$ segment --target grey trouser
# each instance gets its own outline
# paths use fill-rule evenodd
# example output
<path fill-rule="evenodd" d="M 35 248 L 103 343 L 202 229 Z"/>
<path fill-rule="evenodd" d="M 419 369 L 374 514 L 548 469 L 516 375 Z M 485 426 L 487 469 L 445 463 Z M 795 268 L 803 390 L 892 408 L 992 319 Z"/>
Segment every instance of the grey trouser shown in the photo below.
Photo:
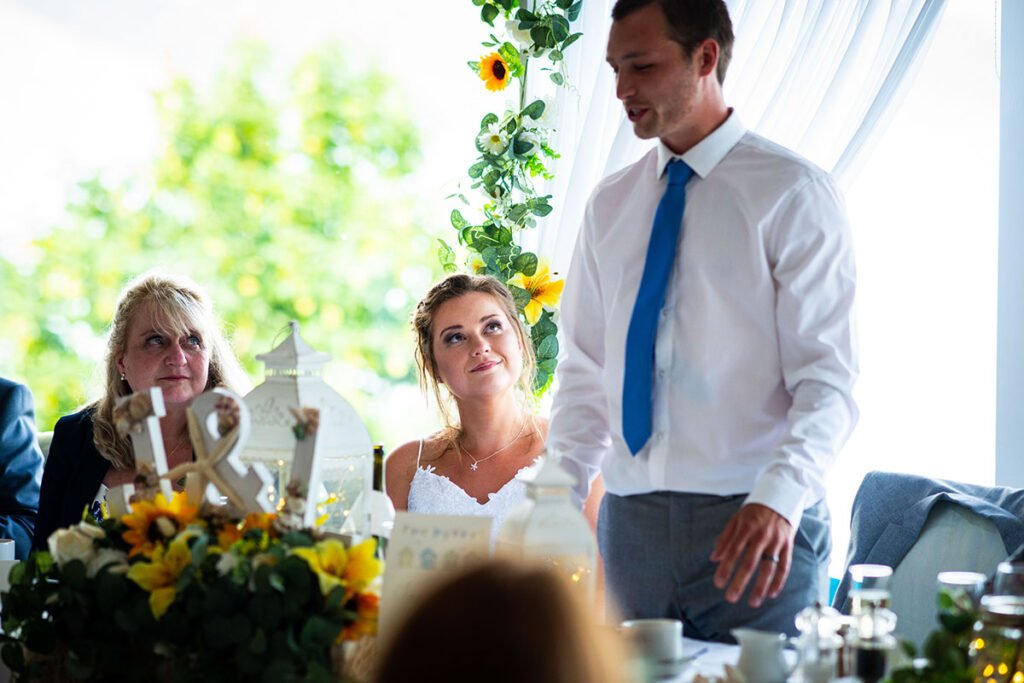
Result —
<path fill-rule="evenodd" d="M 759 609 L 748 606 L 746 593 L 735 605 L 725 601 L 724 592 L 712 584 L 716 566 L 709 559 L 719 534 L 741 506 L 747 495 L 721 496 L 672 492 L 656 492 L 630 496 L 605 495 L 599 512 L 598 539 L 604 562 L 606 581 L 612 603 L 624 619 L 669 617 L 683 620 L 686 637 L 723 642 L 734 642 L 729 629 L 741 626 L 796 635 L 794 616 L 803 608 L 827 597 L 827 567 L 831 548 L 830 517 L 824 500 L 805 510 L 795 537 L 791 570 L 783 591 L 776 599 L 766 599 Z"/>

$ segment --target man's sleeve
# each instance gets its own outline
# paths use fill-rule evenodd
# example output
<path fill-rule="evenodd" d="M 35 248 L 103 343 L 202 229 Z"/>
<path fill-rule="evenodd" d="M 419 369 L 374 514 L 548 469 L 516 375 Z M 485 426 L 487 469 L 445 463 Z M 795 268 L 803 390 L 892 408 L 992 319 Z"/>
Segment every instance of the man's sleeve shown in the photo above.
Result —
<path fill-rule="evenodd" d="M 593 240 L 593 197 L 588 204 L 567 277 L 560 318 L 563 354 L 557 370 L 558 388 L 552 407 L 552 415 L 547 444 L 550 453 L 561 456 L 562 466 L 578 479 L 575 491 L 580 506 L 587 497 L 591 481 L 598 472 L 603 458 L 611 443 L 604 386 L 604 368 L 605 310 Z"/>
<path fill-rule="evenodd" d="M 776 320 L 783 380 L 792 398 L 784 434 L 767 465 L 762 470 L 746 502 L 764 504 L 788 519 L 797 528 L 804 509 L 824 496 L 824 476 L 853 429 L 859 415 L 851 393 L 858 372 L 854 319 L 855 267 L 850 229 L 841 197 L 830 178 L 821 175 L 792 190 L 783 201 L 766 239 L 766 250 L 770 260 L 777 289 Z"/>
<path fill-rule="evenodd" d="M 30 392 L 22 385 L 14 385 L 8 390 L 0 393 L 0 537 L 15 539 L 16 555 L 19 559 L 26 558 L 31 548 L 33 532 L 37 514 L 43 459 L 36 442 L 33 404 Z"/>

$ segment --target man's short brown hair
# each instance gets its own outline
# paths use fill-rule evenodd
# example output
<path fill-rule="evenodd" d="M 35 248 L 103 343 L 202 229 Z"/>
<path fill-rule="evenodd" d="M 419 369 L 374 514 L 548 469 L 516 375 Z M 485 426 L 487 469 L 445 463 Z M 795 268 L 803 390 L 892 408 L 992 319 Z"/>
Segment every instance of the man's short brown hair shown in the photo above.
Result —
<path fill-rule="evenodd" d="M 719 45 L 719 54 L 716 73 L 719 84 L 723 83 L 731 56 L 734 39 L 731 20 L 724 0 L 617 0 L 612 11 L 612 21 L 618 21 L 649 5 L 656 4 L 661 8 L 667 20 L 670 39 L 680 44 L 687 58 L 706 39 L 712 39 Z"/>

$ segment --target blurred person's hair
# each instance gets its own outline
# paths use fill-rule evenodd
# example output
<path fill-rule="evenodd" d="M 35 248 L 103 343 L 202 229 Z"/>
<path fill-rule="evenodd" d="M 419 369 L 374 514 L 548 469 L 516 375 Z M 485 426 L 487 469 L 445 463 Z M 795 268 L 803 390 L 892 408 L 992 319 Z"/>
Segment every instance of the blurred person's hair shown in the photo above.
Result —
<path fill-rule="evenodd" d="M 472 293 L 483 293 L 494 298 L 507 318 L 515 333 L 522 353 L 523 365 L 518 384 L 518 395 L 524 404 L 528 404 L 532 395 L 536 364 L 532 341 L 527 335 L 519 318 L 514 298 L 505 285 L 491 276 L 460 274 L 449 275 L 434 285 L 417 305 L 412 317 L 412 324 L 417 336 L 415 354 L 421 385 L 426 391 L 428 386 L 435 398 L 445 424 L 445 429 L 442 437 L 453 449 L 460 434 L 460 427 L 453 417 L 448 402 L 441 392 L 436 358 L 434 352 L 434 323 L 437 313 L 445 303 Z M 533 416 L 533 411 L 528 409 L 527 414 Z"/>
<path fill-rule="evenodd" d="M 455 682 L 482 681 L 494 683 L 625 683 L 629 670 L 624 647 L 615 631 L 599 624 L 595 615 L 564 578 L 548 567 L 493 561 L 473 567 L 439 584 L 420 599 L 391 638 L 385 641 L 375 683 L 402 683 L 419 680 Z"/>
<path fill-rule="evenodd" d="M 710 38 L 719 45 L 719 54 L 716 75 L 719 84 L 723 84 L 731 58 L 734 41 L 733 28 L 726 4 L 724 0 L 617 0 L 612 10 L 612 21 L 618 21 L 641 9 L 651 5 L 657 5 L 662 9 L 667 21 L 669 38 L 680 45 L 687 60 L 691 58 L 694 51 L 703 41 Z"/>
<path fill-rule="evenodd" d="M 198 334 L 209 353 L 208 378 L 205 391 L 221 385 L 237 393 L 245 393 L 250 383 L 228 343 L 213 310 L 212 304 L 204 289 L 193 281 L 181 276 L 151 272 L 142 274 L 126 284 L 119 297 L 109 331 L 103 368 L 104 392 L 99 400 L 91 404 L 94 434 L 93 441 L 99 453 L 117 469 L 134 469 L 134 456 L 128 437 L 118 434 L 112 417 L 117 399 L 133 392 L 127 381 L 121 378 L 116 361 L 127 352 L 129 327 L 136 313 L 145 309 L 148 303 L 153 328 L 173 339 L 193 332 Z"/>

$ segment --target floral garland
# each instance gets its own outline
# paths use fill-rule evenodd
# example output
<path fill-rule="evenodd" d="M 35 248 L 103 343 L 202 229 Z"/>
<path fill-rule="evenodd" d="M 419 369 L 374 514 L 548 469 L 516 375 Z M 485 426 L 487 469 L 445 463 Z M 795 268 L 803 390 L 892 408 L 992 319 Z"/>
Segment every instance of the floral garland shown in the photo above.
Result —
<path fill-rule="evenodd" d="M 547 125 L 552 102 L 544 97 L 527 102 L 527 68 L 530 60 L 539 60 L 554 86 L 567 87 L 564 51 L 583 35 L 571 31 L 570 24 L 578 18 L 583 0 L 544 0 L 534 3 L 524 0 L 472 0 L 480 9 L 481 20 L 493 28 L 495 19 L 503 16 L 505 41 L 492 33 L 482 46 L 494 50 L 470 65 L 490 92 L 504 91 L 515 80 L 519 86 L 519 100 L 502 114 L 488 113 L 482 118 L 475 142 L 479 155 L 468 170 L 472 190 L 479 190 L 481 220 L 471 223 L 458 208 L 451 211 L 450 222 L 458 234 L 458 243 L 469 251 L 468 268 L 476 273 L 490 275 L 507 284 L 529 329 L 537 362 L 534 390 L 538 397 L 550 386 L 557 363 L 558 345 L 553 315 L 565 282 L 553 277 L 548 264 L 516 243 L 519 231 L 537 226 L 537 220 L 551 214 L 551 195 L 540 195 L 534 187 L 533 178 L 552 179 L 547 163 L 559 156 L 547 143 L 553 130 Z M 455 250 L 440 238 L 439 258 L 446 273 L 457 271 Z M 468 206 L 472 202 L 461 192 L 457 196 Z"/>

